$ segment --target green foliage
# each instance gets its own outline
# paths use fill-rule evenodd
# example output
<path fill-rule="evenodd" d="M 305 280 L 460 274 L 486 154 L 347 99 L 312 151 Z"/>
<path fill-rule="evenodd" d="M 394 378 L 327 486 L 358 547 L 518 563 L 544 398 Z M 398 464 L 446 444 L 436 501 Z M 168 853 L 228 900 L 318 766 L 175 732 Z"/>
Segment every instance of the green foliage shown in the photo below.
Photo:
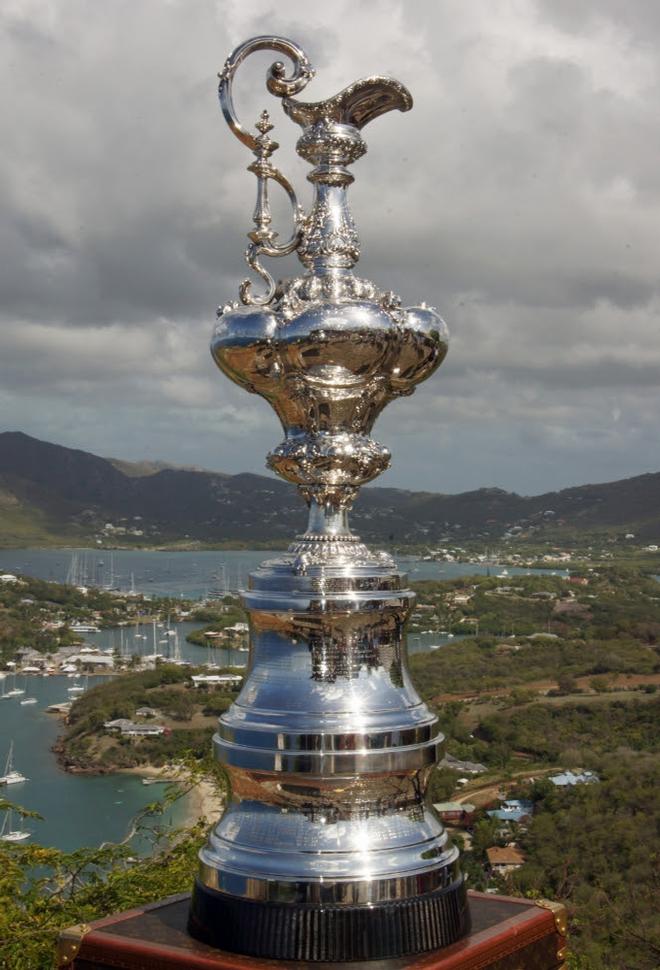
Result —
<path fill-rule="evenodd" d="M 458 772 L 448 768 L 442 767 L 436 767 L 431 775 L 429 783 L 429 794 L 430 800 L 434 803 L 451 800 L 453 794 L 456 788 L 456 784 L 457 780 L 460 776 Z"/>
<path fill-rule="evenodd" d="M 526 835 L 523 827 L 506 835 L 517 840 L 528 857 L 525 865 L 507 880 L 489 875 L 484 852 L 501 838 L 501 824 L 480 817 L 474 824 L 472 847 L 463 853 L 461 865 L 471 887 L 565 900 L 570 910 L 570 970 L 650 970 L 660 965 L 660 935 L 655 907 L 658 895 L 660 847 L 657 790 L 660 756 L 657 726 L 660 713 L 656 684 L 642 681 L 659 671 L 660 593 L 657 582 L 641 575 L 637 569 L 616 567 L 589 574 L 589 584 L 569 590 L 564 581 L 553 577 L 510 577 L 511 590 L 495 594 L 496 581 L 465 578 L 448 583 L 423 583 L 421 600 L 435 607 L 424 615 L 424 622 L 446 624 L 448 616 L 456 633 L 463 615 L 479 621 L 480 635 L 412 659 L 411 668 L 425 698 L 434 703 L 452 755 L 485 763 L 511 796 L 529 798 L 536 804 L 536 814 Z M 594 768 L 603 782 L 562 791 L 540 774 L 539 761 L 565 768 Z M 515 780 L 515 774 L 525 763 L 532 768 L 536 781 Z M 453 592 L 469 592 L 469 603 L 447 606 Z M 552 638 L 526 638 L 532 629 L 557 634 Z M 438 791 L 447 792 L 451 779 L 438 773 Z M 454 694 L 458 699 L 437 703 L 441 697 Z M 543 697 L 538 689 L 558 686 Z"/>
<path fill-rule="evenodd" d="M 496 888 L 520 894 L 565 899 L 571 912 L 571 970 L 649 970 L 660 964 L 660 946 L 652 899 L 659 887 L 654 870 L 660 857 L 657 814 L 658 704 L 654 683 L 646 684 L 623 700 L 610 694 L 618 675 L 650 675 L 660 670 L 660 590 L 633 567 L 607 569 L 589 575 L 589 586 L 569 588 L 559 576 L 510 577 L 505 593 L 497 592 L 503 581 L 486 577 L 418 585 L 425 627 L 474 630 L 479 620 L 479 635 L 412 659 L 413 674 L 428 701 L 452 694 L 471 697 L 469 704 L 453 699 L 437 705 L 440 724 L 452 755 L 490 765 L 489 783 L 507 784 L 510 796 L 532 798 L 537 811 L 528 831 L 515 831 L 528 862 L 505 883 L 487 873 L 485 850 L 503 840 L 501 823 L 479 817 L 461 864 L 472 889 Z M 130 864 L 125 846 L 65 854 L 35 846 L 0 846 L 0 893 L 8 902 L 0 917 L 0 964 L 10 970 L 40 970 L 49 966 L 57 929 L 189 888 L 196 865 L 196 851 L 203 834 L 198 828 L 166 837 L 156 833 L 152 858 Z M 213 728 L 205 722 L 223 712 L 233 700 L 229 693 L 192 691 L 184 687 L 191 671 L 164 664 L 153 670 L 121 676 L 85 693 L 74 705 L 63 743 L 63 757 L 93 771 L 132 765 L 205 761 Z M 64 610 L 72 620 L 90 610 L 90 600 L 71 588 L 30 587 L 39 606 L 19 605 L 17 590 L 0 590 L 0 649 L 15 649 L 29 628 L 32 645 L 38 608 Z M 111 738 L 101 727 L 106 720 L 134 716 L 137 706 L 158 707 L 174 729 L 167 738 Z M 603 783 L 562 791 L 538 774 L 538 761 L 563 767 L 590 767 L 599 772 Z M 234 599 L 197 612 L 195 619 L 217 630 L 245 619 Z M 459 772 L 439 768 L 431 774 L 430 793 L 434 801 L 451 799 Z M 582 688 L 584 699 L 539 697 L 537 691 L 543 683 L 571 696 Z M 532 761 L 536 780 L 527 783 L 516 770 Z M 95 599 L 110 623 L 118 605 Z M 526 639 L 532 633 L 550 631 L 556 639 Z M 469 592 L 469 602 L 455 604 L 451 594 Z M 189 639 L 205 645 L 205 630 L 197 630 Z"/>
<path fill-rule="evenodd" d="M 193 616 L 193 620 L 204 622 L 205 627 L 191 631 L 186 637 L 187 641 L 198 646 L 208 646 L 207 633 L 221 631 L 240 622 L 247 622 L 247 615 L 238 602 L 230 597 L 225 597 L 222 607 L 208 606 L 196 610 Z M 225 646 L 227 641 L 223 641 L 219 646 Z"/>
<path fill-rule="evenodd" d="M 602 673 L 654 673 L 658 667 L 658 654 L 654 647 L 632 639 L 622 638 L 613 641 L 551 640 L 523 641 L 516 652 L 501 654 L 490 641 L 465 640 L 446 645 L 441 649 L 428 654 L 416 654 L 411 657 L 411 670 L 425 697 L 429 699 L 441 694 L 454 693 L 471 693 L 547 680 L 556 680 L 559 671 L 566 677 L 576 677 Z"/>
<path fill-rule="evenodd" d="M 576 748 L 587 753 L 612 751 L 624 747 L 637 751 L 660 751 L 660 735 L 657 730 L 660 716 L 660 699 L 651 698 L 637 701 L 633 699 L 609 701 L 606 697 L 598 703 L 565 704 L 560 707 L 538 704 L 528 706 L 520 710 L 492 715 L 481 722 L 477 732 L 480 739 L 490 744 L 504 744 L 545 760 L 556 761 L 567 748 Z"/>
<path fill-rule="evenodd" d="M 35 649 L 45 655 L 56 652 L 59 647 L 78 642 L 80 638 L 69 627 L 76 622 L 87 621 L 92 618 L 103 627 L 114 627 L 121 622 L 136 622 L 148 613 L 168 614 L 181 606 L 181 601 L 168 597 L 160 597 L 147 602 L 141 597 L 128 599 L 91 586 L 85 593 L 75 586 L 50 582 L 27 576 L 20 576 L 17 583 L 0 583 L 0 664 L 15 658 L 17 650 L 28 647 Z M 44 621 L 56 621 L 65 625 L 52 629 L 43 629 Z"/>
<path fill-rule="evenodd" d="M 76 700 L 71 709 L 69 717 L 69 724 L 74 730 L 84 721 L 86 727 L 92 715 L 99 723 L 120 717 L 132 717 L 136 708 L 146 705 L 157 707 L 153 700 L 154 695 L 171 697 L 170 692 L 159 691 L 155 689 L 187 682 L 194 670 L 176 665 L 163 663 L 150 670 L 122 675 L 90 688 Z"/>
<path fill-rule="evenodd" d="M 210 771 L 220 794 L 225 786 L 224 778 L 206 761 L 203 765 L 186 759 L 187 784 L 183 789 L 171 787 L 163 802 L 149 805 L 136 820 L 133 831 L 151 840 L 151 854 L 137 860 L 129 842 L 66 853 L 39 845 L 10 845 L 0 842 L 0 948 L 0 966 L 6 970 L 51 970 L 54 966 L 55 943 L 60 930 L 77 923 L 86 922 L 190 889 L 197 867 L 197 853 L 205 837 L 205 825 L 200 823 L 174 831 L 164 832 L 159 820 L 162 810 L 185 794 Z"/>
<path fill-rule="evenodd" d="M 472 850 L 474 855 L 479 861 L 484 862 L 486 854 L 486 850 L 494 845 L 499 844 L 498 833 L 502 823 L 497 820 L 485 817 L 475 823 L 473 831 L 472 844 Z"/>
<path fill-rule="evenodd" d="M 433 607 L 433 611 L 425 613 L 425 624 L 427 619 L 439 629 L 451 625 L 453 632 L 473 633 L 477 620 L 481 637 L 529 636 L 534 633 L 550 632 L 567 639 L 613 640 L 623 636 L 653 645 L 660 642 L 660 603 L 656 581 L 635 569 L 610 566 L 589 574 L 587 586 L 571 586 L 563 578 L 542 574 L 509 577 L 506 581 L 493 577 L 464 576 L 450 581 L 427 581 L 414 584 L 421 604 Z M 458 593 L 470 596 L 467 602 L 456 603 L 453 596 Z"/>
<path fill-rule="evenodd" d="M 609 758 L 601 767 L 602 784 L 581 786 L 568 790 L 549 789 L 537 804 L 537 811 L 527 833 L 520 839 L 528 861 L 510 879 L 515 892 L 565 901 L 571 914 L 570 945 L 580 959 L 573 964 L 595 970 L 654 970 L 660 963 L 660 923 L 657 918 L 657 902 L 660 885 L 658 862 L 660 858 L 660 818 L 657 795 L 660 774 L 658 758 L 647 755 L 629 756 L 625 763 L 619 758 Z"/>
<path fill-rule="evenodd" d="M 217 624 L 216 628 L 222 625 L 231 625 L 238 621 L 245 621 L 247 616 L 236 596 L 226 595 L 221 600 L 210 602 L 196 606 L 192 614 L 192 619 L 197 622 Z"/>
<path fill-rule="evenodd" d="M 161 766 L 178 760 L 187 753 L 201 759 L 209 751 L 215 723 L 205 723 L 199 718 L 210 717 L 227 709 L 236 694 L 192 689 L 189 685 L 191 675 L 196 669 L 162 663 L 152 670 L 123 674 L 87 691 L 73 704 L 65 732 L 58 742 L 58 752 L 64 764 L 88 771 L 107 770 L 145 765 Z M 172 727 L 169 734 L 152 737 L 129 738 L 107 733 L 103 727 L 105 722 L 119 718 L 133 719 L 140 706 L 147 706 L 160 710 L 161 720 L 169 721 Z"/>

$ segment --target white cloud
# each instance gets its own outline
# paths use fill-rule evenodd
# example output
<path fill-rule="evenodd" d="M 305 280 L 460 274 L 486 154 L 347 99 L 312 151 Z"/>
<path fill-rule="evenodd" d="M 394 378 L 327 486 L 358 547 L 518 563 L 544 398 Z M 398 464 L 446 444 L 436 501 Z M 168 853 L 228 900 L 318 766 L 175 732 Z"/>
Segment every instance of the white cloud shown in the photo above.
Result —
<path fill-rule="evenodd" d="M 302 97 L 316 101 L 367 73 L 390 73 L 408 84 L 416 101 L 413 112 L 382 117 L 365 132 L 371 152 L 355 166 L 354 207 L 365 250 L 361 270 L 413 302 L 426 298 L 444 313 L 454 334 L 449 357 L 434 380 L 384 414 L 375 433 L 392 447 L 396 464 L 382 482 L 443 490 L 497 483 L 529 491 L 656 468 L 659 349 L 658 253 L 660 249 L 660 127 L 657 123 L 660 23 L 650 4 L 584 0 L 497 0 L 469 3 L 447 0 L 270 4 L 264 0 L 169 0 L 50 3 L 10 0 L 0 12 L 0 112 L 7 137 L 0 161 L 0 382 L 5 426 L 106 453 L 165 458 L 233 470 L 261 470 L 264 454 L 281 435 L 265 403 L 234 388 L 215 370 L 207 351 L 215 305 L 233 296 L 244 271 L 241 257 L 254 199 L 248 153 L 231 137 L 216 106 L 216 72 L 233 46 L 254 33 L 285 33 L 308 49 L 318 75 Z M 281 149 L 276 159 L 307 201 L 306 166 L 292 154 L 297 132 L 263 88 L 263 71 L 273 58 L 265 54 L 239 74 L 237 104 L 248 120 L 270 101 Z"/>

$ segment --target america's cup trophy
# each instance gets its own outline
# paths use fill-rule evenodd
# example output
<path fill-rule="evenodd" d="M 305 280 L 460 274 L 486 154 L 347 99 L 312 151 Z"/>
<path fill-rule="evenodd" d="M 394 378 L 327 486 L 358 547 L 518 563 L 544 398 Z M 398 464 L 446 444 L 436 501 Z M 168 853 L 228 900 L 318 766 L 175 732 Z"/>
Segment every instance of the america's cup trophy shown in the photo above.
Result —
<path fill-rule="evenodd" d="M 306 103 L 295 98 L 314 75 L 306 54 L 284 37 L 260 36 L 242 44 L 228 59 L 220 76 L 220 103 L 229 128 L 255 155 L 248 169 L 257 177 L 257 200 L 245 258 L 264 282 L 259 291 L 247 280 L 240 287 L 240 300 L 221 307 L 211 349 L 218 367 L 237 384 L 269 401 L 283 425 L 284 438 L 267 457 L 270 468 L 297 488 L 309 507 L 309 525 L 284 554 L 256 568 L 242 597 L 250 622 L 250 655 L 246 680 L 237 701 L 221 716 L 213 747 L 231 780 L 232 797 L 203 850 L 190 912 L 190 933 L 221 949 L 257 957 L 309 961 L 351 961 L 399 957 L 448 946 L 469 931 L 469 915 L 457 852 L 425 794 L 443 742 L 435 717 L 417 695 L 406 667 L 406 623 L 416 598 L 388 553 L 369 550 L 349 528 L 347 515 L 361 485 L 376 478 L 390 463 L 390 451 L 369 436 L 376 418 L 389 401 L 409 393 L 438 368 L 447 351 L 447 328 L 438 314 L 424 303 L 406 309 L 392 292 L 354 274 L 360 245 L 346 195 L 353 176 L 347 167 L 366 153 L 361 129 L 387 111 L 411 109 L 412 97 L 401 83 L 380 75 L 359 80 L 324 102 Z M 279 51 L 291 64 L 273 63 L 265 86 L 302 130 L 296 151 L 314 167 L 308 175 L 315 197 L 309 213 L 302 211 L 290 183 L 270 160 L 277 146 L 266 110 L 252 133 L 238 121 L 231 96 L 236 70 L 250 53 L 262 50 Z M 293 232 L 288 242 L 279 242 L 270 222 L 269 181 L 280 184 L 293 206 Z M 260 260 L 296 252 L 303 266 L 299 276 L 274 282 Z"/>

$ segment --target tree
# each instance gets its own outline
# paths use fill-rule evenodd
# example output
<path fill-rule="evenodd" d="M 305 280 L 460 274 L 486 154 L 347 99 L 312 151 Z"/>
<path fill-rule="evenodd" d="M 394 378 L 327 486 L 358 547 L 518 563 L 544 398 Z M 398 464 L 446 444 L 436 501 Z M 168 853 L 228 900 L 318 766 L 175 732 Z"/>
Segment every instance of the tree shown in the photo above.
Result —
<path fill-rule="evenodd" d="M 35 844 L 11 846 L 0 842 L 0 896 L 4 904 L 0 907 L 0 966 L 5 970 L 52 970 L 55 945 L 60 930 L 77 923 L 86 922 L 190 889 L 198 866 L 197 854 L 206 834 L 204 822 L 174 831 L 163 832 L 158 822 L 164 808 L 180 798 L 197 781 L 210 776 L 220 789 L 226 792 L 226 781 L 222 772 L 209 761 L 202 764 L 187 759 L 185 769 L 188 782 L 184 788 L 171 787 L 163 801 L 150 804 L 134 822 L 134 832 L 152 839 L 152 854 L 136 862 L 130 844 L 108 844 L 98 848 L 85 848 L 69 853 Z M 35 815 L 12 805 L 22 815 Z M 0 811 L 10 804 L 0 800 Z"/>
<path fill-rule="evenodd" d="M 577 688 L 577 682 L 574 676 L 567 673 L 560 673 L 557 678 L 557 682 L 559 691 L 564 694 L 571 694 L 576 692 Z"/>
<path fill-rule="evenodd" d="M 484 861 L 487 849 L 498 843 L 498 832 L 501 826 L 501 822 L 499 820 L 486 817 L 476 822 L 474 826 L 472 841 L 472 850 L 476 859 Z"/>

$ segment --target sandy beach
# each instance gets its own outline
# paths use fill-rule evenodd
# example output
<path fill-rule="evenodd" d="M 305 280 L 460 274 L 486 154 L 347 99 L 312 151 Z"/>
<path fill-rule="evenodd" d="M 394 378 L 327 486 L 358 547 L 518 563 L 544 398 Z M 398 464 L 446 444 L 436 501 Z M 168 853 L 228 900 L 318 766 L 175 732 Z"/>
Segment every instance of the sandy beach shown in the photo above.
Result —
<path fill-rule="evenodd" d="M 210 824 L 217 820 L 224 806 L 223 797 L 210 780 L 203 779 L 195 784 L 185 796 L 185 817 L 183 825 L 190 826 L 202 820 Z M 122 769 L 123 773 L 164 782 L 176 782 L 188 786 L 190 779 L 188 773 L 185 768 L 181 768 L 175 765 L 168 765 L 160 767 L 149 766 L 145 765 Z"/>
<path fill-rule="evenodd" d="M 186 798 L 186 824 L 192 824 L 201 819 L 210 824 L 214 823 L 219 817 L 224 806 L 224 802 L 222 796 L 211 782 L 203 780 L 193 787 Z"/>

